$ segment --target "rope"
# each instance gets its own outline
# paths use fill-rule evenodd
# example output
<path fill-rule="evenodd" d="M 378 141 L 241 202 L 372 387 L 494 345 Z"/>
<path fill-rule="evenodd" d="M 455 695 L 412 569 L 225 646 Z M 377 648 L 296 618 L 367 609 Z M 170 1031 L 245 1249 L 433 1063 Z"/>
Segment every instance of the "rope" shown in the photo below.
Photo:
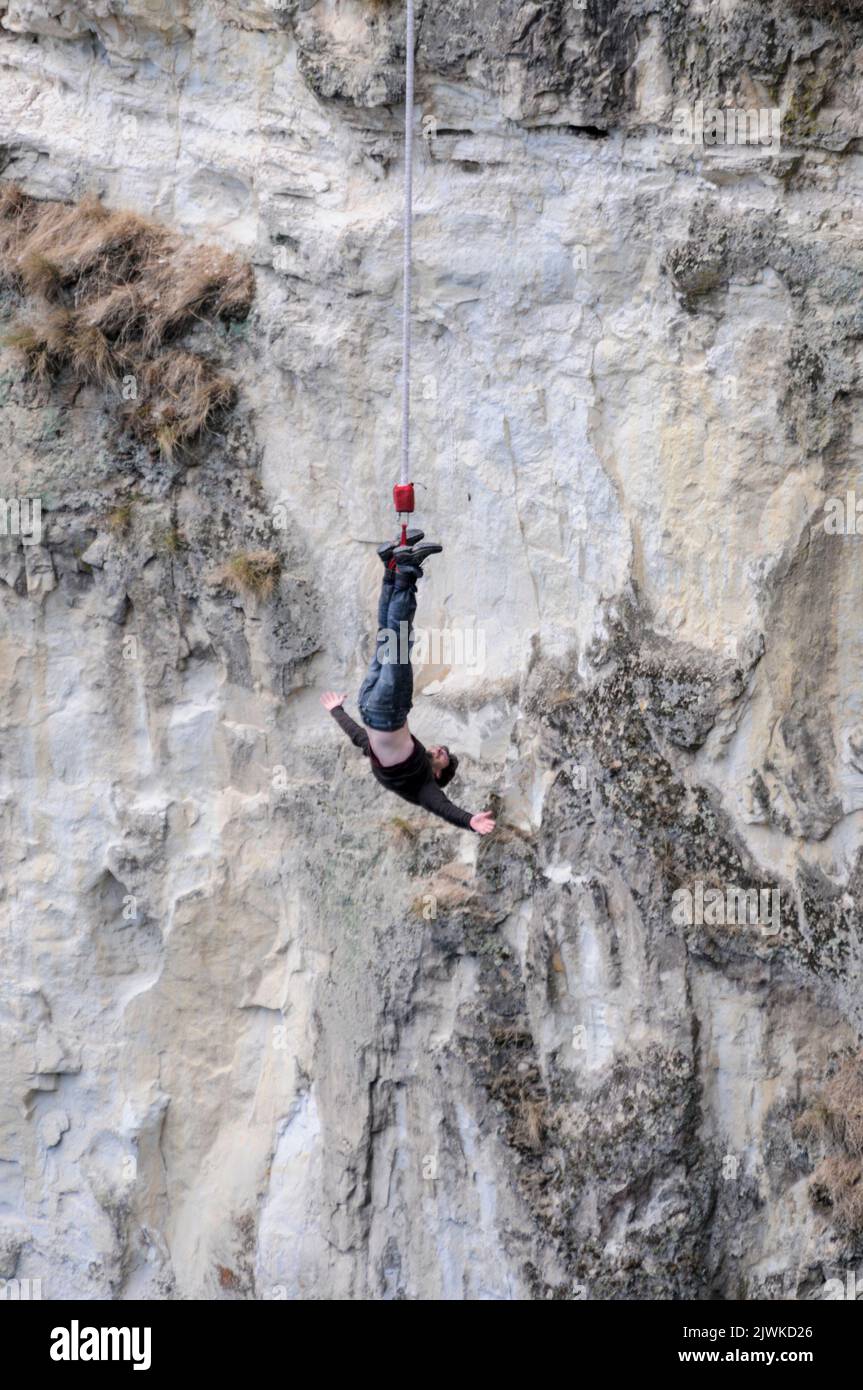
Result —
<path fill-rule="evenodd" d="M 406 70 L 405 93 L 405 174 L 403 312 L 402 399 L 401 485 L 410 482 L 410 401 L 411 309 L 412 231 L 413 143 L 414 69 L 415 28 L 414 19 L 414 0 L 406 0 Z"/>

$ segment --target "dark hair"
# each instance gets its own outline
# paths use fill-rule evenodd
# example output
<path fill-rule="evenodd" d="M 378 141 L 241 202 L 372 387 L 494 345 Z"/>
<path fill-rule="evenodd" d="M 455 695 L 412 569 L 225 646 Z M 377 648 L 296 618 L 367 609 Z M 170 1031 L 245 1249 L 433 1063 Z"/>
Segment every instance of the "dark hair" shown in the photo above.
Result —
<path fill-rule="evenodd" d="M 441 788 L 446 787 L 456 774 L 458 766 L 458 758 L 446 748 L 449 760 L 446 766 L 437 776 L 436 780 Z"/>

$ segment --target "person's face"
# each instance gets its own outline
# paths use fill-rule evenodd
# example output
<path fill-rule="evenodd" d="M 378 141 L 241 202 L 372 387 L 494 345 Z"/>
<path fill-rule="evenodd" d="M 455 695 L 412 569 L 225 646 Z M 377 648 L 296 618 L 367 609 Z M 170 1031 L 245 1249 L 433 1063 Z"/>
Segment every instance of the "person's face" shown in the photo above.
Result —
<path fill-rule="evenodd" d="M 450 763 L 449 754 L 445 746 L 439 745 L 428 748 L 428 752 L 430 764 L 434 775 L 437 776 Z"/>

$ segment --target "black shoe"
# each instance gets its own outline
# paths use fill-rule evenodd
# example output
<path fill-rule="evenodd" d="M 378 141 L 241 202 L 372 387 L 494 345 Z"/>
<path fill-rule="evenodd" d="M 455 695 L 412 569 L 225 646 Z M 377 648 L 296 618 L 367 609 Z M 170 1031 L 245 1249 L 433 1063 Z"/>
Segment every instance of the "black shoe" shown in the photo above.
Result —
<path fill-rule="evenodd" d="M 441 545 L 433 543 L 415 544 L 395 547 L 394 554 L 398 567 L 420 567 L 429 556 L 437 553 L 441 553 L 443 549 Z"/>
<path fill-rule="evenodd" d="M 395 589 L 402 589 L 411 588 L 415 586 L 419 579 L 423 577 L 423 571 L 419 566 L 399 565 L 393 572 L 395 579 Z"/>
<path fill-rule="evenodd" d="M 392 558 L 396 550 L 400 545 L 400 541 L 392 541 L 394 542 L 385 543 L 377 548 L 377 553 L 386 567 Z M 423 539 L 424 535 L 423 531 L 416 529 L 407 531 L 408 545 L 411 547 Z"/>

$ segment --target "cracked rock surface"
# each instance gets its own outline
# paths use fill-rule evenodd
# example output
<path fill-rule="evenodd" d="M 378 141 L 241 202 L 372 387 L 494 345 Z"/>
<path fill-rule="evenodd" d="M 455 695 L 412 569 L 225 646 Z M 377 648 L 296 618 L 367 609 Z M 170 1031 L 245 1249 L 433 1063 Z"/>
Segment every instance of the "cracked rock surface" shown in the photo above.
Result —
<path fill-rule="evenodd" d="M 245 256 L 256 271 L 255 308 L 246 323 L 195 329 L 192 345 L 236 379 L 239 403 L 224 426 L 187 456 L 164 459 L 117 430 L 117 395 L 65 379 L 46 389 L 30 380 L 11 345 L 0 348 L 0 496 L 42 499 L 42 543 L 0 536 L 0 808 L 5 853 L 0 896 L 0 1278 L 42 1278 L 43 1298 L 636 1299 L 821 1297 L 825 1279 L 862 1264 L 863 1240 L 811 1186 L 832 1140 L 800 1125 L 845 1056 L 860 1051 L 863 762 L 861 539 L 852 521 L 861 468 L 863 10 L 850 0 L 418 0 L 413 425 L 419 525 L 446 546 L 421 585 L 421 625 L 481 637 L 475 661 L 434 658 L 418 670 L 413 728 L 460 753 L 454 800 L 499 815 L 500 831 L 481 843 L 385 796 L 317 701 L 322 688 L 356 691 L 364 665 L 398 452 L 404 19 L 396 0 L 0 0 L 0 176 L 40 199 L 78 200 L 91 192 Z M 689 147 L 673 139 L 674 110 L 698 103 L 782 111 L 779 144 Z M 674 902 L 699 886 L 780 894 L 772 924 L 681 919 Z M 232 555 L 276 551 L 279 582 L 267 599 L 228 582 Z M 829 498 L 853 515 L 843 534 L 824 527 Z M 3 320 L 22 313 L 16 285 L 0 284 Z"/>

